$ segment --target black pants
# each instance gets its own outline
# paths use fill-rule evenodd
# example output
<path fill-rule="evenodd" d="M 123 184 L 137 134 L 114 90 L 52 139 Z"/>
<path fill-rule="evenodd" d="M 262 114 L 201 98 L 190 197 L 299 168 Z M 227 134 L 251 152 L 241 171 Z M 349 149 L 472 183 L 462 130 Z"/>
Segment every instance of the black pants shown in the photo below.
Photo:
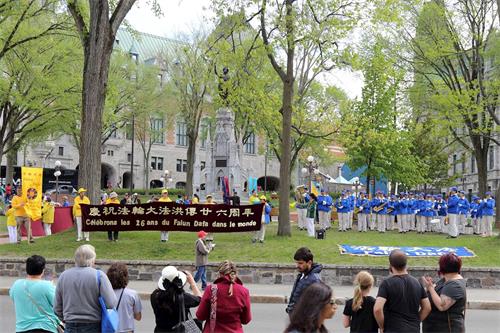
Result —
<path fill-rule="evenodd" d="M 110 231 L 106 232 L 108 233 L 108 240 L 117 240 L 118 238 L 118 236 L 119 232 L 117 231 Z"/>

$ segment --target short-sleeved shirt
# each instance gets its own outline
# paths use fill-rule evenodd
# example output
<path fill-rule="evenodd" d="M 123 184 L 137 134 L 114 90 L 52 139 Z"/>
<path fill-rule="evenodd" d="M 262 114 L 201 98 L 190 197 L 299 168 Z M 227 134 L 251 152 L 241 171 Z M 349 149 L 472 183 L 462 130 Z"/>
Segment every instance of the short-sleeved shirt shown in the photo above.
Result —
<path fill-rule="evenodd" d="M 179 314 L 179 306 L 177 301 L 177 297 L 174 299 L 167 299 L 167 293 L 157 288 L 151 295 L 150 300 L 155 315 L 156 325 L 154 332 L 156 333 L 163 332 L 170 332 L 173 326 L 177 325 L 180 321 Z M 200 303 L 201 297 L 184 292 L 184 301 L 186 312 L 186 317 L 187 319 L 190 312 L 189 308 L 197 307 Z"/>
<path fill-rule="evenodd" d="M 368 296 L 363 297 L 363 302 L 361 308 L 355 311 L 352 309 L 353 300 L 352 298 L 346 301 L 343 313 L 345 315 L 351 317 L 350 328 L 351 333 L 378 333 L 378 325 L 375 318 L 373 314 L 373 310 L 375 302 L 375 298 Z"/>
<path fill-rule="evenodd" d="M 120 320 L 119 323 L 118 332 L 130 332 L 135 330 L 134 314 L 142 312 L 142 306 L 140 298 L 135 290 L 127 288 L 123 289 L 116 289 L 114 290 L 117 300 L 121 300 L 119 302 L 117 311 L 118 311 Z"/>
<path fill-rule="evenodd" d="M 417 279 L 407 274 L 403 275 L 394 275 L 384 280 L 381 284 L 378 291 L 377 297 L 381 297 L 387 299 L 384 308 L 384 333 L 420 333 L 420 327 L 419 310 L 421 300 L 428 297 L 423 287 Z"/>
<path fill-rule="evenodd" d="M 55 287 L 50 281 L 21 279 L 16 281 L 10 289 L 9 294 L 14 303 L 16 319 L 16 332 L 21 332 L 39 329 L 57 333 L 56 325 L 59 321 L 54 312 L 53 307 L 55 291 Z"/>
<path fill-rule="evenodd" d="M 432 309 L 430 315 L 423 321 L 423 332 L 450 332 L 450 327 L 452 332 L 464 332 L 464 311 L 466 303 L 466 286 L 465 279 L 451 280 L 446 282 L 443 278 L 436 283 L 435 289 L 438 295 L 444 295 L 456 301 L 447 311 L 439 311 L 431 300 L 431 305 Z M 450 320 L 448 323 L 448 315 Z"/>

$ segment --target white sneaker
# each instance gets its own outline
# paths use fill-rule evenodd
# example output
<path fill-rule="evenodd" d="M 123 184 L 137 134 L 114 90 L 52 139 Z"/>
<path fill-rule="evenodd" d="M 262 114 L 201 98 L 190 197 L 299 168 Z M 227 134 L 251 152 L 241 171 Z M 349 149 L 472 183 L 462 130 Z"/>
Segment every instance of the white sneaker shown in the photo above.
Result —
<path fill-rule="evenodd" d="M 85 241 L 88 242 L 90 241 L 88 236 L 87 238 L 86 236 Z"/>
<path fill-rule="evenodd" d="M 82 238 L 77 238 L 76 241 L 78 242 L 82 241 Z"/>

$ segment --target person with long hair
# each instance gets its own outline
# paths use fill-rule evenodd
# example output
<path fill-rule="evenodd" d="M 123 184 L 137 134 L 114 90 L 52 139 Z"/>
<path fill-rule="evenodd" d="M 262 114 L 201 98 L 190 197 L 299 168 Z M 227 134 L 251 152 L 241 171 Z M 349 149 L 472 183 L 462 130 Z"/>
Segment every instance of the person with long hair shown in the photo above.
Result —
<path fill-rule="evenodd" d="M 213 285 L 210 285 L 206 288 L 195 316 L 200 320 L 206 321 L 203 331 L 204 333 L 211 332 L 223 332 L 242 333 L 243 329 L 242 325 L 248 324 L 252 318 L 251 313 L 250 298 L 248 289 L 244 287 L 241 281 L 237 276 L 236 266 L 230 261 L 226 260 L 219 265 L 218 269 L 219 277 L 214 281 Z M 212 308 L 214 301 L 216 305 Z"/>
<path fill-rule="evenodd" d="M 434 285 L 431 277 L 427 276 L 422 278 L 424 286 L 427 290 L 431 304 L 431 312 L 427 318 L 423 321 L 423 332 L 428 333 L 441 332 L 460 333 L 465 331 L 464 321 L 465 319 L 466 295 L 466 282 L 460 273 L 462 262 L 461 258 L 454 253 L 448 253 L 441 256 L 439 260 L 439 269 L 438 273 L 442 278 Z"/>
<path fill-rule="evenodd" d="M 375 298 L 368 296 L 374 284 L 374 278 L 368 271 L 361 271 L 356 276 L 354 280 L 354 297 L 346 301 L 343 314 L 343 324 L 345 328 L 350 327 L 350 333 L 378 333 L 378 326 L 373 313 L 373 309 L 375 302 Z"/>
<path fill-rule="evenodd" d="M 290 323 L 284 333 L 327 333 L 328 331 L 324 325 L 325 320 L 332 318 L 337 310 L 337 306 L 334 299 L 332 290 L 329 286 L 322 282 L 318 282 L 311 285 L 305 289 L 290 315 Z"/>
<path fill-rule="evenodd" d="M 129 280 L 128 270 L 126 265 L 122 263 L 114 263 L 108 269 L 107 274 L 118 301 L 116 308 L 119 314 L 119 324 L 117 332 L 121 333 L 124 332 L 130 333 L 135 331 L 135 324 L 134 319 L 140 321 L 142 317 L 142 304 L 138 293 L 134 290 L 127 287 Z"/>
<path fill-rule="evenodd" d="M 185 318 L 189 318 L 190 314 L 190 309 L 199 305 L 201 293 L 198 288 L 192 276 L 189 272 L 179 271 L 173 266 L 167 266 L 162 270 L 162 274 L 158 282 L 158 288 L 151 294 L 150 299 L 155 316 L 156 324 L 154 331 L 155 333 L 164 332 L 172 332 L 175 326 L 180 323 L 181 319 L 180 307 L 182 302 L 183 297 L 185 312 Z M 184 285 L 188 282 L 193 293 L 193 295 L 184 291 Z"/>

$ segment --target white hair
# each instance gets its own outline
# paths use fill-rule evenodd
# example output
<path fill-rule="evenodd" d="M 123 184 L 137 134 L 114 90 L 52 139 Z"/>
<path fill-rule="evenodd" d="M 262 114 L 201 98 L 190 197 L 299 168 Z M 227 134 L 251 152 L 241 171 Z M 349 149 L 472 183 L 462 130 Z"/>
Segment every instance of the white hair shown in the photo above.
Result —
<path fill-rule="evenodd" d="M 76 266 L 81 267 L 90 267 L 94 265 L 96 257 L 95 249 L 93 245 L 88 244 L 84 244 L 77 248 L 75 252 L 75 262 Z"/>

